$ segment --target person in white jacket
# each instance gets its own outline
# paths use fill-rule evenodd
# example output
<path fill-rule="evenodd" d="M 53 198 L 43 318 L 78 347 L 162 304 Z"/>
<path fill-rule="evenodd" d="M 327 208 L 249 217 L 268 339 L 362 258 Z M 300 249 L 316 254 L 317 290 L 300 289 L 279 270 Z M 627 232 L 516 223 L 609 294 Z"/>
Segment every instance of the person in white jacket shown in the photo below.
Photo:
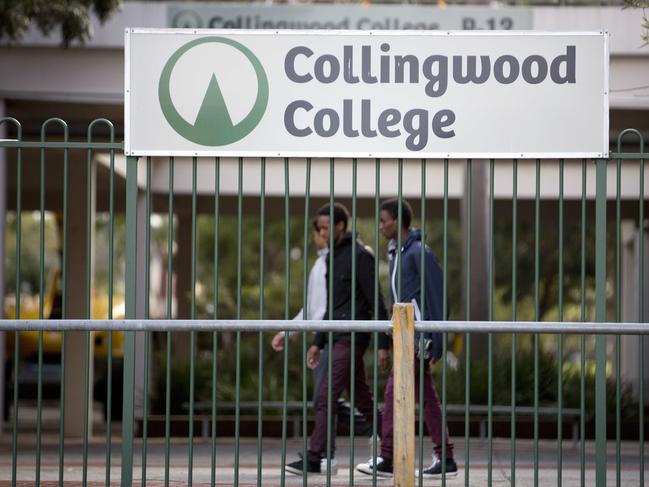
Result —
<path fill-rule="evenodd" d="M 326 312 L 327 302 L 326 275 L 327 270 L 326 265 L 326 257 L 328 253 L 327 241 L 321 237 L 316 221 L 313 222 L 314 228 L 312 234 L 313 241 L 317 251 L 318 257 L 312 267 L 308 276 L 307 299 L 307 307 L 306 320 L 320 320 L 324 318 Z M 327 363 L 326 359 L 320 361 L 314 372 L 314 386 L 313 407 L 316 407 L 316 394 L 327 370 Z M 274 350 L 278 352 L 283 350 L 286 332 L 278 332 L 272 339 L 271 345 Z M 296 320 L 304 320 L 304 309 L 302 308 L 293 319 Z M 289 332 L 289 337 L 299 333 L 297 332 Z"/>

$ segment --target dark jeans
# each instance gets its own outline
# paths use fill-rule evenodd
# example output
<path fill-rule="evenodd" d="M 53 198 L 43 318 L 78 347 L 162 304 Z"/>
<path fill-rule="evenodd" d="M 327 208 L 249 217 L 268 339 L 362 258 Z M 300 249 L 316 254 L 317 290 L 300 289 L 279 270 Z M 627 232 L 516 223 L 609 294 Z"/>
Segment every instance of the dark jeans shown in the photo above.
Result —
<path fill-rule="evenodd" d="M 319 361 L 317 367 L 313 371 L 313 381 L 314 385 L 313 392 L 312 403 L 314 411 L 317 410 L 318 400 L 318 396 L 322 382 L 327 375 L 328 367 L 328 350 L 326 345 L 320 352 Z"/>
<path fill-rule="evenodd" d="M 331 456 L 334 457 L 335 447 L 335 433 L 337 425 L 338 399 L 345 390 L 350 388 L 351 354 L 350 342 L 340 341 L 333 344 L 332 355 L 332 375 L 331 379 L 332 391 L 332 408 L 331 412 L 332 424 L 332 435 Z M 325 373 L 318 389 L 315 411 L 315 427 L 310 438 L 309 461 L 318 461 L 326 456 L 327 430 L 327 394 L 329 379 L 328 374 Z M 355 405 L 365 418 L 368 423 L 372 425 L 373 417 L 373 399 L 367 382 L 363 356 L 367 346 L 356 346 L 355 355 Z"/>
<path fill-rule="evenodd" d="M 356 434 L 371 437 L 372 433 L 372 426 L 362 415 L 356 414 L 357 408 L 352 416 L 349 405 L 341 398 L 338 402 L 338 425 L 342 424 L 349 428 L 351 418 L 354 418 L 354 430 Z M 322 382 L 327 375 L 328 371 L 328 349 L 326 345 L 321 351 L 318 365 L 313 371 L 313 389 L 312 406 L 314 411 L 317 411 L 318 396 Z"/>
<path fill-rule="evenodd" d="M 424 410 L 423 410 L 426 427 L 431 437 L 434 446 L 434 450 L 440 459 L 442 452 L 442 415 L 440 402 L 434 386 L 434 381 L 427 364 L 424 370 Z M 389 376 L 385 391 L 385 403 L 382 422 L 381 449 L 381 457 L 385 459 L 393 459 L 393 425 L 394 393 L 393 389 L 394 383 L 394 372 L 392 371 Z M 419 401 L 419 361 L 415 360 L 415 400 Z M 446 440 L 446 458 L 453 458 L 453 445 L 450 440 L 447 427 L 445 434 Z"/>

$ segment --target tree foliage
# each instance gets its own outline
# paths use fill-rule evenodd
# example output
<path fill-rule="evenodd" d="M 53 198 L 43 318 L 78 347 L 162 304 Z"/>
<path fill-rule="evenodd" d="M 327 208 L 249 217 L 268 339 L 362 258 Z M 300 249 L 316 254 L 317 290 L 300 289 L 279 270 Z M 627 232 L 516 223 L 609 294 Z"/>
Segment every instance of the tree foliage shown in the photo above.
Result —
<path fill-rule="evenodd" d="M 59 28 L 63 45 L 67 47 L 71 43 L 75 41 L 83 43 L 89 40 L 93 34 L 90 19 L 91 11 L 95 14 L 102 24 L 121 7 L 122 0 L 0 0 L 0 38 L 7 39 L 12 42 L 18 42 L 33 23 L 44 35 L 49 35 L 55 30 Z"/>
<path fill-rule="evenodd" d="M 641 37 L 645 44 L 649 44 L 649 19 L 646 14 L 644 10 L 649 6 L 649 0 L 624 0 L 624 8 L 642 8 L 643 10 L 642 26 L 643 30 Z"/>

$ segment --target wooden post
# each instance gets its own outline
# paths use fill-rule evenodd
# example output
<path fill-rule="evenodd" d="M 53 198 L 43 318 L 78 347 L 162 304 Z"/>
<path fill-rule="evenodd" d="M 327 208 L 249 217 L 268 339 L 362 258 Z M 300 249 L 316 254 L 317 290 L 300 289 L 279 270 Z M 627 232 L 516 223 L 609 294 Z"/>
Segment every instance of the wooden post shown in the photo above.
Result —
<path fill-rule="evenodd" d="M 414 487 L 415 481 L 415 418 L 414 401 L 415 397 L 414 376 L 414 308 L 412 304 L 394 304 L 393 309 L 393 340 L 394 362 L 394 449 L 393 462 L 395 487 Z"/>

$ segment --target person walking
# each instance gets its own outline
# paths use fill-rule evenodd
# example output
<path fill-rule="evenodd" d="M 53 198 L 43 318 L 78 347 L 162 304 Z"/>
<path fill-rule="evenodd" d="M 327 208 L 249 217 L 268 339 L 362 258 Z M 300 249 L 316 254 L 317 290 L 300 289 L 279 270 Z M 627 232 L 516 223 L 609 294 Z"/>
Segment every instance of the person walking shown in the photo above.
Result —
<path fill-rule="evenodd" d="M 401 228 L 398 221 L 398 199 L 386 200 L 381 206 L 380 219 L 380 231 L 389 242 L 388 247 L 390 275 L 390 285 L 393 302 L 412 303 L 415 309 L 415 320 L 420 321 L 443 320 L 443 274 L 437 258 L 421 239 L 421 230 L 411 228 L 412 210 L 407 201 L 402 201 Z M 439 333 L 426 333 L 424 337 L 422 350 L 419 345 L 419 334 L 416 334 L 415 345 L 416 358 L 414 363 L 415 381 L 419 383 L 419 361 L 422 354 L 425 362 L 423 379 L 424 391 L 423 413 L 427 429 L 434 447 L 432 464 L 422 472 L 423 478 L 442 478 L 442 461 L 445 461 L 446 477 L 455 477 L 459 473 L 453 457 L 453 445 L 450 441 L 448 429 L 442 433 L 442 411 L 430 369 L 441 357 L 443 335 Z M 384 395 L 385 406 L 382 420 L 381 453 L 375 462 L 371 459 L 356 466 L 358 471 L 371 476 L 376 471 L 377 477 L 393 477 L 393 434 L 394 370 L 389 376 Z M 379 367 L 386 372 L 390 365 L 389 340 L 383 334 L 379 347 Z M 421 302 L 421 272 L 424 272 L 424 303 Z M 442 441 L 446 442 L 446 458 L 442 459 Z M 424 246 L 424 268 L 421 267 L 421 257 L 422 245 Z M 398 232 L 401 232 L 401 249 L 397 248 Z M 399 293 L 397 272 L 401 272 L 401 288 Z M 415 393 L 415 399 L 419 400 L 419 395 Z"/>
<path fill-rule="evenodd" d="M 374 257 L 358 240 L 356 244 L 356 289 L 352 289 L 352 264 L 353 236 L 347 231 L 349 214 L 343 205 L 336 203 L 331 210 L 328 204 L 318 210 L 317 224 L 321 235 L 327 242 L 333 233 L 334 248 L 326 257 L 327 271 L 326 278 L 327 290 L 332 283 L 333 294 L 327 296 L 327 302 L 333 311 L 328 319 L 335 320 L 368 320 L 373 318 L 374 302 Z M 370 340 L 370 333 L 356 333 L 354 355 L 351 348 L 351 332 L 334 332 L 332 336 L 332 349 L 331 376 L 325 375 L 317 390 L 317 407 L 315 411 L 315 426 L 311 436 L 307 457 L 285 465 L 286 471 L 297 475 L 326 473 L 326 463 L 321 461 L 327 457 L 327 411 L 329 380 L 331 380 L 331 418 L 334 423 L 332 431 L 336 431 L 338 400 L 345 389 L 349 388 L 351 384 L 350 377 L 352 354 L 355 360 L 355 374 L 353 378 L 356 397 L 356 406 L 369 425 L 373 423 L 373 399 L 367 381 L 363 356 L 368 347 Z M 317 367 L 320 361 L 321 350 L 325 347 L 328 333 L 318 332 L 312 345 L 307 352 L 307 366 L 313 369 Z M 379 293 L 378 312 L 378 319 L 387 319 L 387 314 L 382 297 Z M 334 458 L 335 448 L 335 433 L 333 433 L 330 458 Z M 355 316 L 351 313 L 352 293 L 355 293 Z M 330 275 L 330 259 L 333 259 L 333 271 Z M 330 222 L 330 212 L 333 212 L 333 222 Z"/>

